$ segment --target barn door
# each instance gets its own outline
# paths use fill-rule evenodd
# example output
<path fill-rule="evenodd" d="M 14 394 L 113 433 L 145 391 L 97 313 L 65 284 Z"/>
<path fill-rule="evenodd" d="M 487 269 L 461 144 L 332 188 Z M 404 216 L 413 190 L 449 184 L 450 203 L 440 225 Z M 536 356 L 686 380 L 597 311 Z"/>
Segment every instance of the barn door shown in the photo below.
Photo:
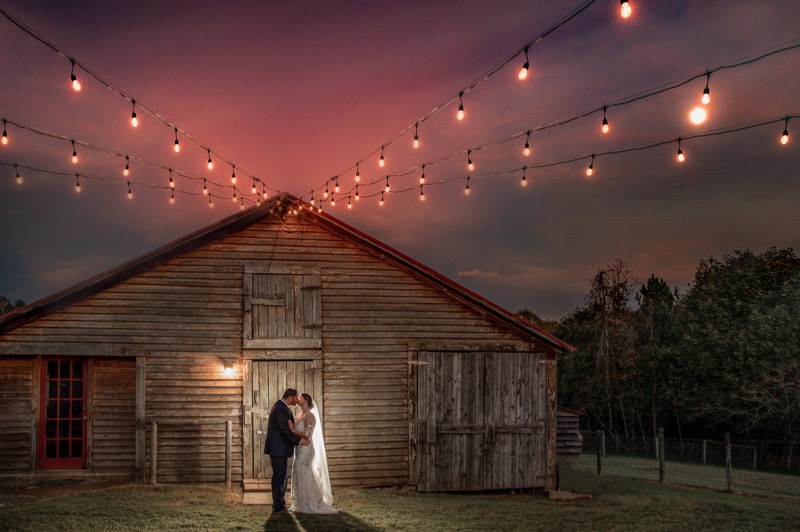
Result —
<path fill-rule="evenodd" d="M 39 437 L 38 469 L 80 469 L 86 466 L 86 431 L 87 361 L 78 359 L 44 358 L 41 367 L 41 389 Z"/>
<path fill-rule="evenodd" d="M 262 479 L 267 481 L 272 477 L 269 457 L 263 454 L 266 439 L 268 418 L 271 408 L 287 388 L 293 388 L 302 393 L 308 393 L 313 397 L 317 407 L 322 411 L 322 372 L 320 360 L 277 360 L 275 361 L 252 361 L 245 393 L 244 452 L 244 478 L 249 479 Z"/>
<path fill-rule="evenodd" d="M 412 473 L 421 491 L 471 491 L 524 488 L 544 486 L 544 436 L 545 400 L 544 379 L 539 379 L 538 361 L 541 356 L 534 353 L 420 352 L 416 364 L 414 408 L 415 425 L 412 436 Z"/>

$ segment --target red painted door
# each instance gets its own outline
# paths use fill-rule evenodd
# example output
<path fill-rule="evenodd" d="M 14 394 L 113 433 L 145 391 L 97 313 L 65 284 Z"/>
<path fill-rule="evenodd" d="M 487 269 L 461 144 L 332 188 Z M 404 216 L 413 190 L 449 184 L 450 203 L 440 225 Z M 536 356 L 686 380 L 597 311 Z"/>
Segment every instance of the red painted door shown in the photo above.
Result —
<path fill-rule="evenodd" d="M 40 412 L 38 463 L 38 469 L 81 469 L 86 466 L 86 361 L 78 359 L 52 358 L 44 358 L 41 365 Z"/>

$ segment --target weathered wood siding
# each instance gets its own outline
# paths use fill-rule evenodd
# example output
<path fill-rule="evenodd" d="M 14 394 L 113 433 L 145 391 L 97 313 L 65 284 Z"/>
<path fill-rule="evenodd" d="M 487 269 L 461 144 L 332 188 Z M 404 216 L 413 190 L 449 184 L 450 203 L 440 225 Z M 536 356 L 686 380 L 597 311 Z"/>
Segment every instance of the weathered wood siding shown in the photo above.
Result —
<path fill-rule="evenodd" d="M 87 451 L 93 472 L 100 474 L 109 474 L 129 476 L 132 480 L 134 473 L 135 443 L 135 359 L 119 359 L 117 360 L 94 360 L 91 370 L 92 380 L 89 390 L 89 415 L 91 423 Z"/>
<path fill-rule="evenodd" d="M 582 438 L 579 427 L 580 417 L 579 413 L 563 409 L 559 407 L 557 410 L 557 430 L 556 453 L 561 456 L 572 456 L 581 454 L 582 448 Z"/>
<path fill-rule="evenodd" d="M 291 353 L 274 349 L 243 349 L 244 279 L 247 271 L 312 267 L 321 271 L 321 331 L 325 428 L 331 479 L 334 486 L 403 484 L 409 479 L 409 361 L 414 350 L 432 345 L 484 345 L 496 347 L 525 340 L 454 298 L 452 293 L 432 286 L 387 260 L 314 223 L 298 223 L 291 216 L 284 224 L 266 219 L 165 262 L 47 316 L 0 335 L 0 354 L 145 355 L 146 417 L 188 418 L 231 416 L 234 420 L 233 481 L 242 480 L 242 358 L 291 358 Z M 220 480 L 225 427 L 169 427 L 159 432 L 159 480 Z M 227 377 L 222 374 L 222 362 L 234 363 L 235 376 Z M 316 309 L 307 313 L 316 320 Z"/>
<path fill-rule="evenodd" d="M 30 473 L 33 469 L 33 435 L 35 431 L 33 398 L 35 386 L 35 361 L 31 359 L 0 359 L 0 474 Z"/>

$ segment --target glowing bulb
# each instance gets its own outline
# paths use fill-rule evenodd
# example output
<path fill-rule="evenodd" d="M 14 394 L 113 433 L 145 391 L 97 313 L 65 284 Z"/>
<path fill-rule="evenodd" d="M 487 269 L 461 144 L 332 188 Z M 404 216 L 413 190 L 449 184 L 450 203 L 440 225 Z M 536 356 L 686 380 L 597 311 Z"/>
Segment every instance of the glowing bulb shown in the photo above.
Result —
<path fill-rule="evenodd" d="M 384 206 L 384 196 L 382 191 L 381 196 L 381 198 L 379 202 L 379 206 Z"/>
<path fill-rule="evenodd" d="M 180 147 L 178 138 L 177 133 L 177 128 L 174 129 L 175 133 L 174 150 L 176 153 L 180 152 Z"/>
<path fill-rule="evenodd" d="M 335 199 L 334 197 L 331 197 L 331 202 L 330 200 L 331 207 L 335 207 L 336 204 Z"/>
<path fill-rule="evenodd" d="M 339 193 L 340 192 L 340 188 L 338 182 L 338 177 L 336 177 L 335 180 L 335 184 L 334 191 L 335 193 Z"/>
<path fill-rule="evenodd" d="M 788 144 L 789 140 L 789 136 L 788 129 L 785 129 L 782 135 L 780 140 L 781 144 L 785 145 Z"/>
<path fill-rule="evenodd" d="M 139 123 L 135 110 L 135 106 L 136 104 L 135 100 L 132 100 L 133 109 L 132 110 L 131 121 L 131 125 L 134 127 L 138 127 Z"/>
<path fill-rule="evenodd" d="M 2 144 L 4 145 L 8 145 L 9 139 L 8 141 L 8 137 L 6 129 L 6 121 L 7 120 L 3 119 L 3 125 L 2 140 Z"/>
<path fill-rule="evenodd" d="M 123 175 L 127 177 L 129 174 L 130 169 L 129 168 L 129 158 L 130 157 L 126 156 L 126 164 L 123 171 Z"/>
<path fill-rule="evenodd" d="M 470 187 L 469 181 L 469 177 L 468 176 L 466 184 L 465 191 L 464 190 L 465 195 L 470 195 L 471 192 Z"/>
<path fill-rule="evenodd" d="M 632 13 L 632 8 L 628 0 L 620 0 L 620 15 L 624 18 L 629 18 Z"/>
<path fill-rule="evenodd" d="M 175 185 L 174 181 L 171 174 L 170 173 L 169 182 L 169 187 L 172 189 L 174 189 Z"/>
<path fill-rule="evenodd" d="M 457 119 L 460 121 L 464 119 L 465 115 L 463 103 L 463 91 L 459 93 L 460 104 L 457 113 Z"/>
<path fill-rule="evenodd" d="M 602 127 L 601 129 L 604 134 L 608 133 L 610 128 L 608 122 L 608 121 L 605 117 L 603 120 Z"/>
<path fill-rule="evenodd" d="M 211 196 L 209 196 L 209 202 L 208 200 L 209 208 L 213 208 L 213 202 Z"/>
<path fill-rule="evenodd" d="M 415 133 L 413 141 L 413 146 L 415 149 L 420 147 L 420 143 L 418 135 L 418 124 L 419 123 L 415 124 Z"/>
<path fill-rule="evenodd" d="M 169 201 L 170 204 L 174 204 L 175 202 L 174 189 L 173 191 L 172 189 L 171 194 Z"/>
<path fill-rule="evenodd" d="M 206 179 L 204 179 L 204 183 L 203 192 L 204 195 L 208 195 L 209 194 L 206 183 Z"/>
<path fill-rule="evenodd" d="M 127 182 L 128 188 L 127 196 L 129 200 L 133 198 L 133 195 L 130 184 L 130 181 Z"/>
<path fill-rule="evenodd" d="M 526 61 L 523 66 L 520 70 L 518 74 L 518 79 L 522 80 L 526 79 L 528 75 L 529 63 L 530 62 Z"/>
<path fill-rule="evenodd" d="M 473 171 L 475 166 L 474 165 L 473 161 L 471 159 L 471 150 L 468 150 L 467 155 L 468 153 L 468 161 L 467 163 L 469 171 Z"/>
<path fill-rule="evenodd" d="M 684 162 L 685 160 L 685 156 L 681 148 L 679 148 L 677 154 L 677 160 L 680 162 Z"/>
<path fill-rule="evenodd" d="M 381 151 L 381 155 L 379 161 L 379 166 L 382 167 L 385 165 L 384 151 L 384 147 L 382 145 Z"/>
<path fill-rule="evenodd" d="M 73 151 L 72 155 L 71 160 L 73 164 L 77 164 L 78 160 L 78 158 L 74 143 L 74 140 L 72 143 L 73 147 Z"/>
<path fill-rule="evenodd" d="M 531 151 L 529 140 L 530 138 L 531 132 L 529 129 L 527 132 L 526 140 L 523 151 L 523 155 L 527 157 L 528 156 L 530 155 Z"/>
<path fill-rule="evenodd" d="M 425 183 L 425 172 L 424 170 L 425 166 L 423 163 L 422 168 L 422 173 L 419 180 L 421 186 L 422 185 Z"/>
<path fill-rule="evenodd" d="M 208 149 L 208 155 L 207 166 L 209 170 L 213 169 L 213 164 L 210 153 L 210 149 Z"/>
<path fill-rule="evenodd" d="M 357 162 L 356 168 L 355 177 L 355 181 L 357 184 L 360 180 L 359 165 L 359 164 Z"/>
<path fill-rule="evenodd" d="M 348 203 L 347 207 L 348 209 L 352 209 L 352 206 L 350 198 L 348 196 Z"/>
<path fill-rule="evenodd" d="M 262 186 L 262 193 L 264 200 L 268 199 L 268 194 L 265 188 L 265 187 Z"/>
<path fill-rule="evenodd" d="M 708 87 L 706 87 L 703 92 L 701 99 L 702 104 L 707 105 L 710 101 L 710 91 Z"/>
<path fill-rule="evenodd" d="M 236 184 L 236 177 L 235 170 L 235 166 L 232 166 L 232 170 L 231 181 L 232 184 Z"/>
<path fill-rule="evenodd" d="M 697 125 L 703 123 L 707 118 L 707 113 L 705 109 L 701 107 L 696 107 L 689 113 L 689 118 L 692 123 Z"/>
<path fill-rule="evenodd" d="M 20 184 L 20 186 L 23 182 L 23 178 L 20 176 L 17 165 L 15 163 L 16 180 L 17 184 Z"/>
<path fill-rule="evenodd" d="M 418 135 L 415 134 L 415 136 L 413 142 L 413 147 L 415 148 L 419 148 L 420 143 L 419 140 Z"/>
<path fill-rule="evenodd" d="M 422 185 L 420 187 L 420 199 L 421 201 L 425 201 L 425 197 Z"/>
<path fill-rule="evenodd" d="M 523 175 L 521 179 L 521 186 L 525 187 L 527 186 L 526 171 L 526 167 L 524 167 L 523 170 Z"/>
<path fill-rule="evenodd" d="M 243 197 L 240 204 L 240 210 L 244 210 L 245 206 L 244 207 Z M 296 215 L 296 212 L 295 213 Z"/>
<path fill-rule="evenodd" d="M 386 177 L 385 192 L 389 192 L 390 190 L 389 180 L 388 176 Z"/>
<path fill-rule="evenodd" d="M 355 193 L 355 197 L 356 201 L 359 201 L 360 199 L 358 187 L 358 185 L 356 185 Z M 313 206 L 313 203 L 312 204 Z"/>
<path fill-rule="evenodd" d="M 256 180 L 254 178 L 251 190 L 252 195 L 253 194 L 257 194 Z"/>
<path fill-rule="evenodd" d="M 592 154 L 592 158 L 589 166 L 587 167 L 586 171 L 586 175 L 588 176 L 592 176 L 594 171 L 593 164 L 593 163 L 595 156 L 596 155 Z"/>
<path fill-rule="evenodd" d="M 75 188 L 76 192 L 80 193 L 81 191 L 81 187 L 78 174 L 76 174 L 76 184 Z"/>
<path fill-rule="evenodd" d="M 329 195 L 329 192 L 327 182 L 326 184 L 326 188 L 323 195 L 324 198 L 327 199 Z"/>

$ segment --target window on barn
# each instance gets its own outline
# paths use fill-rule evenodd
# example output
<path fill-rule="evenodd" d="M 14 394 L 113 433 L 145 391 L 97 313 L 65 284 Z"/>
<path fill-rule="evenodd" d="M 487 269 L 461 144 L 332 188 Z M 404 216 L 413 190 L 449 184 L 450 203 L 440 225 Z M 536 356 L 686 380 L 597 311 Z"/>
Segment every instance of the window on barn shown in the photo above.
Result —
<path fill-rule="evenodd" d="M 264 269 L 246 268 L 244 274 L 243 348 L 274 349 L 304 349 L 321 347 L 321 275 L 319 270 L 293 267 Z"/>

